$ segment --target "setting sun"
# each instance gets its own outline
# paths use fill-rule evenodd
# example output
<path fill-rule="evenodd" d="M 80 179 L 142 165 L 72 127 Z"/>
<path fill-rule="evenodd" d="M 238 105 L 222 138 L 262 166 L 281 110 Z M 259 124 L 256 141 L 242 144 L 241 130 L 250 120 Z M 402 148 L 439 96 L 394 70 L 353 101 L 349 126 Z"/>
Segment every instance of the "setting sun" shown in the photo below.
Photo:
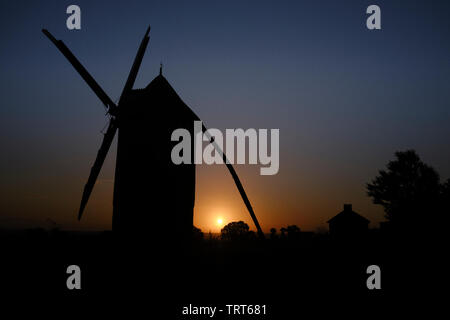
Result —
<path fill-rule="evenodd" d="M 223 219 L 222 218 L 218 218 L 217 221 L 216 220 L 218 226 L 222 226 L 223 224 Z"/>

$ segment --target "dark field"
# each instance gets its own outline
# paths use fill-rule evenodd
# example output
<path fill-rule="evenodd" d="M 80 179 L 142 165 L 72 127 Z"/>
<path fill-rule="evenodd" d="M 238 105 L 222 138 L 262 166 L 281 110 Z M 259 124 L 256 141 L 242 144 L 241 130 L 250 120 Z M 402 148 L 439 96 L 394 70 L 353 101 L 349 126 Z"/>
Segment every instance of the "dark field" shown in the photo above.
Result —
<path fill-rule="evenodd" d="M 77 232 L 36 230 L 1 232 L 3 290 L 12 294 L 30 294 L 38 298 L 63 300 L 109 298 L 122 300 L 123 305 L 144 300 L 146 305 L 169 314 L 166 318 L 182 317 L 180 311 L 183 305 L 194 304 L 266 304 L 272 316 L 283 314 L 297 314 L 299 307 L 308 308 L 319 303 L 347 303 L 351 301 L 365 304 L 380 303 L 395 295 L 413 294 L 418 288 L 419 277 L 410 278 L 415 269 L 407 269 L 418 256 L 410 251 L 409 245 L 372 229 L 367 236 L 356 241 L 332 239 L 328 234 L 301 233 L 294 239 L 248 239 L 240 241 L 227 241 L 207 237 L 176 246 L 168 238 L 148 243 L 139 237 L 132 239 L 119 239 L 110 232 Z M 382 290 L 368 290 L 366 284 L 367 277 L 366 268 L 373 264 L 380 266 L 382 273 L 381 282 Z M 66 286 L 67 267 L 73 263 L 81 267 L 81 290 L 68 290 Z"/>

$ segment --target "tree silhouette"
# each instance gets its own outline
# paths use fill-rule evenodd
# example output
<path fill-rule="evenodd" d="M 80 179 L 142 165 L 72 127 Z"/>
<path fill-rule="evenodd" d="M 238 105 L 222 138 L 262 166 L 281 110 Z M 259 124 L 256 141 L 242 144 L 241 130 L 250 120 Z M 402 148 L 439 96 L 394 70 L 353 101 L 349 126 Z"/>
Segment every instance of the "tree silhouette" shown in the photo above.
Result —
<path fill-rule="evenodd" d="M 276 228 L 271 228 L 270 231 L 270 239 L 273 240 L 274 240 L 278 238 L 277 233 L 277 232 Z"/>
<path fill-rule="evenodd" d="M 224 240 L 242 240 L 248 238 L 249 234 L 249 227 L 246 223 L 242 221 L 237 221 L 239 222 L 232 222 L 228 224 L 223 228 L 221 230 L 221 238 Z"/>
<path fill-rule="evenodd" d="M 194 226 L 193 225 L 192 238 L 195 240 L 202 240 L 204 237 L 204 235 L 200 228 L 198 228 Z"/>
<path fill-rule="evenodd" d="M 300 236 L 300 231 L 301 231 L 299 227 L 295 225 L 291 225 L 289 226 L 288 226 L 286 230 L 287 230 L 288 238 L 292 240 L 294 239 L 298 239 Z"/>
<path fill-rule="evenodd" d="M 387 170 L 380 170 L 378 175 L 372 182 L 367 184 L 367 193 L 372 199 L 374 204 L 379 204 L 384 207 L 385 217 L 397 228 L 415 228 L 434 220 L 433 217 L 437 210 L 441 186 L 439 182 L 439 174 L 431 167 L 423 162 L 414 150 L 407 150 L 407 151 L 395 153 L 396 160 L 390 161 L 387 165 Z"/>
<path fill-rule="evenodd" d="M 285 239 L 286 237 L 286 235 L 287 229 L 283 227 L 280 229 L 280 234 L 281 232 L 280 237 L 281 239 Z"/>
<path fill-rule="evenodd" d="M 450 213 L 450 179 L 447 179 L 447 181 L 441 185 L 439 208 L 440 212 L 441 212 L 447 215 Z"/>
<path fill-rule="evenodd" d="M 450 179 L 446 179 L 448 180 L 446 182 L 442 184 L 441 189 L 441 195 L 442 199 L 445 203 L 448 206 L 450 203 Z"/>

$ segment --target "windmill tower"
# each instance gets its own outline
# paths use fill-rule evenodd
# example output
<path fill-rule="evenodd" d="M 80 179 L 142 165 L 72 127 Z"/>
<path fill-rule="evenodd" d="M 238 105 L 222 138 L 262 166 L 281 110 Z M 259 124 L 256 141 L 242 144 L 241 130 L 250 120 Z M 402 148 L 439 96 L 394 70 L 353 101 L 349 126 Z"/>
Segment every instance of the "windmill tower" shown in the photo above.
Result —
<path fill-rule="evenodd" d="M 113 102 L 78 60 L 61 40 L 56 40 L 46 29 L 42 30 L 68 60 L 99 98 L 108 110 L 110 121 L 83 192 L 78 218 L 81 218 L 113 139 L 118 130 L 118 135 L 113 204 L 113 232 L 127 236 L 144 235 L 148 238 L 162 238 L 168 231 L 176 241 L 184 241 L 190 237 L 193 225 L 193 213 L 195 198 L 195 164 L 174 164 L 171 159 L 171 151 L 175 142 L 171 141 L 171 133 L 178 128 L 184 128 L 194 136 L 193 123 L 200 118 L 185 104 L 162 74 L 162 63 L 160 69 L 160 73 L 146 88 L 134 90 L 133 86 L 149 40 L 150 26 L 144 36 L 117 105 Z M 213 142 L 217 151 L 223 158 L 262 239 L 263 234 L 244 189 L 234 169 L 219 146 Z M 191 155 L 195 155 L 192 149 Z"/>

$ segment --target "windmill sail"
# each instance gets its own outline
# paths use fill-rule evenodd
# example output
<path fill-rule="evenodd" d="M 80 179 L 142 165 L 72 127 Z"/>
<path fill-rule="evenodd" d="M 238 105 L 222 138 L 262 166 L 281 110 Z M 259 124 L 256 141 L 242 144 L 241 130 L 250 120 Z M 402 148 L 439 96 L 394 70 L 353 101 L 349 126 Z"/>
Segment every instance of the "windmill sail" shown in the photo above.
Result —
<path fill-rule="evenodd" d="M 203 124 L 202 131 L 206 133 L 207 137 L 213 145 L 217 151 L 222 157 L 224 162 L 232 177 L 238 190 L 245 205 L 254 223 L 256 228 L 257 228 L 258 236 L 263 239 L 265 238 L 261 228 L 246 193 L 244 188 L 234 168 L 227 158 L 226 155 L 217 143 L 211 137 L 207 131 L 206 127 Z"/>
<path fill-rule="evenodd" d="M 78 215 L 78 220 L 80 220 L 84 211 L 86 205 L 91 194 L 105 159 L 109 150 L 117 129 L 114 118 L 113 117 L 110 121 L 108 128 L 104 136 L 101 146 L 99 150 L 93 166 L 92 166 L 90 174 L 87 182 L 84 188 L 80 207 Z"/>
<path fill-rule="evenodd" d="M 78 215 L 78 219 L 80 220 L 93 189 L 98 176 L 117 130 L 117 121 L 115 118 L 111 118 L 107 131 L 104 136 L 102 143 L 84 189 Z M 112 115 L 116 116 L 118 108 L 104 91 L 98 84 L 84 67 L 61 40 L 56 40 L 48 30 L 44 29 L 42 31 L 55 45 L 74 67 L 103 103 L 109 110 Z M 120 98 L 119 105 L 123 100 L 126 95 L 130 92 L 133 86 L 149 40 L 149 34 L 150 28 L 149 26 L 139 48 Z"/>
<path fill-rule="evenodd" d="M 42 29 L 42 31 L 55 45 L 60 51 L 69 61 L 76 70 L 98 97 L 102 102 L 108 109 L 111 114 L 113 114 L 117 106 L 114 103 L 89 73 L 68 48 L 61 40 L 56 40 L 50 32 L 46 29 Z"/>
<path fill-rule="evenodd" d="M 119 105 L 120 105 L 127 93 L 128 94 L 132 89 L 138 72 L 144 55 L 149 41 L 149 38 L 150 26 L 149 26 L 140 45 L 133 64 L 126 82 L 119 100 Z"/>

